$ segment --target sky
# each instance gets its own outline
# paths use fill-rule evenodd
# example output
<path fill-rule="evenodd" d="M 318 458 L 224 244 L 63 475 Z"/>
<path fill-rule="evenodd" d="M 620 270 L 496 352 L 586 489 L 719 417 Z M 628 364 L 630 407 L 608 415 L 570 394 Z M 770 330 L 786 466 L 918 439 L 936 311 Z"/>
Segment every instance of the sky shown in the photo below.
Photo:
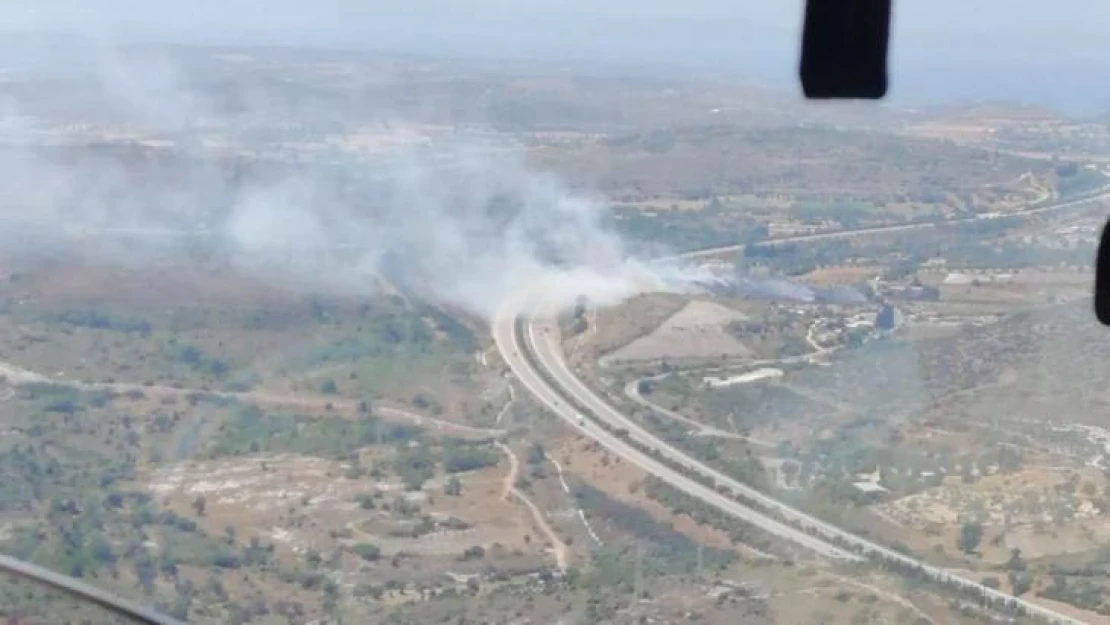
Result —
<path fill-rule="evenodd" d="M 7 30 L 71 32 L 111 39 L 216 44 L 237 43 L 335 47 L 425 54 L 609 64 L 660 70 L 693 68 L 759 79 L 785 87 L 794 85 L 802 0 L 393 0 L 194 0 L 174 3 L 131 0 L 0 0 L 0 22 Z M 1098 0 L 895 0 L 895 26 L 892 45 L 892 97 L 909 103 L 978 99 L 1008 99 L 1089 112 L 1110 108 L 1110 87 L 1104 79 L 1110 70 L 1110 2 Z"/>

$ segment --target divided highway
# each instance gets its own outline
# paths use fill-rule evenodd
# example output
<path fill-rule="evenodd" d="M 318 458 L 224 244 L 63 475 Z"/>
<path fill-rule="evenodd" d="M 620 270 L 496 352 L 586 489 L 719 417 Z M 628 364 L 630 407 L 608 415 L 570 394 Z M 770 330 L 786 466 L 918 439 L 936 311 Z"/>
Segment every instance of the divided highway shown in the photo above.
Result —
<path fill-rule="evenodd" d="M 861 557 L 766 516 L 683 474 L 641 450 L 622 438 L 586 419 L 579 421 L 577 408 L 565 401 L 566 391 L 550 385 L 543 374 L 532 367 L 527 354 L 535 352 L 531 346 L 522 343 L 516 329 L 521 307 L 529 305 L 526 301 L 509 300 L 503 306 L 493 324 L 493 336 L 502 355 L 520 382 L 540 403 L 560 417 L 571 427 L 590 437 L 620 457 L 675 487 L 763 530 L 808 548 L 821 555 L 837 559 L 859 561 Z"/>
<path fill-rule="evenodd" d="M 890 562 L 913 568 L 932 580 L 970 590 L 999 602 L 1021 607 L 1029 614 L 1058 625 L 1084 625 L 1080 621 L 1027 600 L 1013 596 L 921 561 L 840 529 L 735 480 L 689 456 L 641 427 L 592 391 L 570 371 L 563 357 L 557 329 L 543 291 L 522 292 L 504 301 L 492 325 L 493 337 L 502 356 L 520 382 L 540 403 L 565 421 L 567 425 L 591 438 L 620 457 L 684 492 L 769 533 L 811 550 L 822 556 L 842 561 L 860 561 L 867 559 Z M 774 515 L 752 508 L 693 479 L 643 451 L 641 447 L 657 450 L 666 459 L 756 502 Z M 582 420 L 576 404 L 587 409 Z M 624 429 L 628 436 L 618 436 L 612 432 Z M 523 329 L 518 333 L 518 321 Z"/>
<path fill-rule="evenodd" d="M 1082 622 L 1020 598 L 1015 598 L 853 535 L 795 509 L 719 473 L 655 437 L 588 389 L 567 367 L 558 340 L 558 333 L 549 315 L 533 314 L 545 304 L 541 284 L 533 291 L 521 292 L 503 302 L 493 323 L 492 333 L 501 355 L 523 385 L 542 404 L 571 426 L 621 457 L 680 490 L 769 533 L 809 549 L 822 556 L 843 561 L 857 561 L 877 557 L 916 567 L 933 579 L 963 586 L 995 599 L 1011 602 L 1046 620 L 1063 625 L 1082 625 Z M 0 571 L 5 571 L 70 594 L 140 622 L 161 625 L 183 625 L 179 622 L 81 581 L 8 556 L 0 555 Z M 992 218 L 984 215 L 941 222 L 906 224 L 822 233 L 765 240 L 762 244 L 791 243 L 925 229 L 939 225 L 965 223 Z M 182 238 L 214 236 L 210 230 L 91 228 L 78 234 L 85 236 L 125 236 Z M 692 473 L 712 479 L 775 513 L 773 518 L 691 478 L 640 448 L 656 449 L 662 457 Z M 1015 211 L 1003 216 L 1027 216 L 1070 208 L 1110 197 L 1110 185 L 1077 199 Z M 743 243 L 685 253 L 663 260 L 692 259 L 744 249 Z M 588 411 L 590 419 L 582 418 L 567 397 Z M 524 335 L 517 334 L 517 321 L 524 321 Z M 338 246 L 342 249 L 363 249 L 357 244 Z M 628 436 L 617 436 L 613 431 L 624 429 Z M 54 224 L 46 224 L 52 232 Z"/>
<path fill-rule="evenodd" d="M 971 217 L 952 219 L 939 222 L 922 222 L 833 231 L 776 238 L 759 241 L 759 245 L 769 245 L 846 238 L 853 238 L 868 235 L 929 229 L 941 225 L 956 225 L 1007 217 L 1024 217 L 1065 210 L 1110 197 L 1110 185 L 1105 185 L 1078 198 L 1039 206 L 1035 206 L 1012 212 L 996 214 L 981 214 Z M 659 260 L 688 260 L 713 256 L 724 253 L 737 252 L 745 248 L 748 244 L 735 244 L 731 245 L 696 250 L 675 255 Z"/>
<path fill-rule="evenodd" d="M 1029 614 L 1059 625 L 1084 625 L 1080 621 L 1022 598 L 1014 597 L 850 533 L 781 502 L 702 463 L 649 432 L 589 389 L 569 368 L 562 352 L 559 329 L 554 319 L 557 310 L 541 284 L 508 297 L 500 306 L 492 325 L 492 333 L 501 355 L 518 379 L 539 402 L 571 426 L 619 456 L 678 489 L 767 532 L 825 556 L 842 561 L 879 560 L 913 568 L 933 580 L 972 591 L 1002 604 L 1019 607 Z M 924 229 L 940 225 L 966 223 L 991 217 L 978 216 L 942 222 L 899 225 L 807 235 L 763 241 L 768 244 L 809 241 Z M 1006 216 L 1027 216 L 1075 207 L 1110 197 L 1110 185 L 1078 199 L 1016 211 Z M 754 509 L 674 469 L 675 464 L 687 472 L 713 480 L 715 484 L 758 504 L 763 510 Z M 689 259 L 740 250 L 742 244 L 692 252 L 663 260 Z M 667 463 L 642 450 L 654 449 Z M 580 415 L 578 405 L 587 412 Z"/>

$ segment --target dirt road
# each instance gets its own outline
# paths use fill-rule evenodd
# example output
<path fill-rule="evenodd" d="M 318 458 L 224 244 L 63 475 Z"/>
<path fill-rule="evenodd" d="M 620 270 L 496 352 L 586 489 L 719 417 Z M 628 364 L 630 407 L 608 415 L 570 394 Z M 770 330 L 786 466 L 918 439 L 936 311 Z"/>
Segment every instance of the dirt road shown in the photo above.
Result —
<path fill-rule="evenodd" d="M 315 395 L 270 393 L 265 391 L 247 391 L 241 392 L 215 391 L 195 388 L 113 382 L 86 382 L 61 378 L 54 378 L 4 362 L 0 362 L 0 377 L 12 385 L 43 384 L 54 384 L 85 391 L 108 391 L 119 394 L 140 393 L 147 397 L 162 398 L 185 398 L 198 395 L 233 400 L 267 406 L 292 407 L 322 412 L 329 411 L 349 414 L 357 411 L 359 401 Z M 506 431 L 469 426 L 420 415 L 398 407 L 382 404 L 375 404 L 374 413 L 384 420 L 406 422 L 456 436 L 484 438 L 505 436 Z"/>
<path fill-rule="evenodd" d="M 503 493 L 503 500 L 513 496 L 522 502 L 529 510 L 536 525 L 551 544 L 558 568 L 565 572 L 568 566 L 570 551 L 568 547 L 551 527 L 540 509 L 521 491 L 514 486 L 519 473 L 519 461 L 511 449 L 502 442 L 498 441 L 494 443 L 508 456 L 510 463 L 510 469 L 504 480 Z"/>

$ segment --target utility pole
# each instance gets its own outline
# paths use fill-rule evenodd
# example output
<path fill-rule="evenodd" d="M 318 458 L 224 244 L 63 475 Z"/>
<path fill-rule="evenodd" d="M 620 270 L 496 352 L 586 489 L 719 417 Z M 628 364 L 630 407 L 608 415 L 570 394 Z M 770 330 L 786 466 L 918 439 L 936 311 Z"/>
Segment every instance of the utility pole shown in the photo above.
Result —
<path fill-rule="evenodd" d="M 696 548 L 697 549 L 696 556 L 696 568 L 695 575 L 697 580 L 702 580 L 703 574 L 703 545 L 698 541 Z"/>

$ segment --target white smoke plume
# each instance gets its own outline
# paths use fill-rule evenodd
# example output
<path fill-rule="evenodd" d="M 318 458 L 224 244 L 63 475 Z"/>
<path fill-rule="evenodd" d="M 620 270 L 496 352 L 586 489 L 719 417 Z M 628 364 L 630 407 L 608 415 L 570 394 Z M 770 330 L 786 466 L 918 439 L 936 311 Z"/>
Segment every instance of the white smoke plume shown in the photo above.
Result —
<path fill-rule="evenodd" d="M 0 209 L 4 240 L 10 250 L 21 244 L 40 250 L 62 246 L 73 231 L 84 233 L 114 262 L 142 262 L 146 254 L 185 254 L 196 245 L 216 247 L 233 266 L 289 288 L 370 295 L 381 277 L 419 295 L 488 317 L 506 294 L 527 284 L 543 284 L 571 301 L 581 293 L 598 303 L 611 303 L 645 289 L 682 288 L 682 270 L 646 264 L 629 257 L 619 236 L 605 226 L 603 203 L 570 193 L 555 177 L 528 169 L 510 140 L 486 135 L 482 140 L 438 139 L 370 160 L 337 149 L 300 162 L 263 155 L 279 142 L 263 138 L 252 144 L 250 133 L 276 125 L 275 111 L 340 128 L 347 122 L 342 106 L 291 110 L 268 90 L 236 85 L 196 88 L 195 79 L 166 56 L 130 58 L 127 52 L 97 50 L 63 80 L 55 97 L 72 102 L 74 109 L 45 120 L 11 88 L 5 91 L 0 156 L 0 183 L 7 192 Z M 233 136 L 257 157 L 217 157 L 203 144 L 205 131 L 214 128 Z M 79 135 L 83 118 L 95 132 L 134 135 L 135 141 L 122 147 L 117 137 L 99 147 L 49 146 Z M 136 142 L 147 136 L 171 138 L 153 146 Z M 392 111 L 379 111 L 373 117 L 396 120 Z M 39 77 L 30 74 L 23 84 L 37 84 Z"/>

